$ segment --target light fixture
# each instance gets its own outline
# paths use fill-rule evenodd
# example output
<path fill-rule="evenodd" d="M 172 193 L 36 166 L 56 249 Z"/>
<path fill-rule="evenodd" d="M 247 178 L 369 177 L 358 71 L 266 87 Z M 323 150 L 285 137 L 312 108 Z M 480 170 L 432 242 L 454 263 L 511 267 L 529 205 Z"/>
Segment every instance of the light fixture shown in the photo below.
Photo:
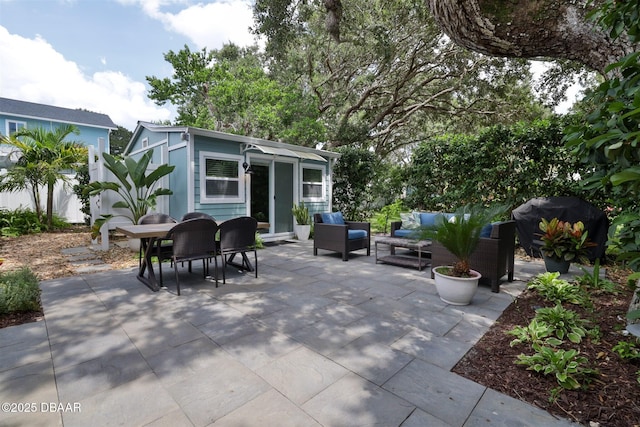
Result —
<path fill-rule="evenodd" d="M 245 161 L 242 165 L 242 166 L 244 169 L 245 174 L 250 174 L 250 175 L 254 174 L 254 172 L 251 166 L 246 162 Z"/>

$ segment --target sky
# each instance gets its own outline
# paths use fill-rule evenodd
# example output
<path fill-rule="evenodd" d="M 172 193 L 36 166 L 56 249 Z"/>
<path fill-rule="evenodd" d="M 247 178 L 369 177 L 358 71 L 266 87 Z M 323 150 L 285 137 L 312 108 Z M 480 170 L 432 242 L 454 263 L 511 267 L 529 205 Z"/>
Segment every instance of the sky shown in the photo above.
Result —
<path fill-rule="evenodd" d="M 163 57 L 170 50 L 177 52 L 187 44 L 191 50 L 220 49 L 224 43 L 232 42 L 240 46 L 248 46 L 257 43 L 249 29 L 252 24 L 251 1 L 245 0 L 0 0 L 0 97 L 15 99 L 74 109 L 80 108 L 108 115 L 115 124 L 133 131 L 138 121 L 153 121 L 174 120 L 175 110 L 170 105 L 159 106 L 147 97 L 148 87 L 145 76 L 171 77 L 172 67 Z"/>

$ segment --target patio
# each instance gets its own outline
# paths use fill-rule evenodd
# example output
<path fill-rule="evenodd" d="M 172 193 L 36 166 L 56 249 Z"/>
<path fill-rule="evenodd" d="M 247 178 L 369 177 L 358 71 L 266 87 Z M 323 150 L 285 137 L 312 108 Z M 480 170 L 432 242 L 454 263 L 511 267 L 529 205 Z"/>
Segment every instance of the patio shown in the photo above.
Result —
<path fill-rule="evenodd" d="M 323 251 L 314 258 L 311 240 L 272 246 L 259 251 L 259 278 L 228 269 L 227 284 L 216 289 L 212 282 L 204 282 L 195 262 L 193 274 L 181 274 L 182 297 L 175 296 L 175 279 L 165 271 L 166 290 L 153 293 L 136 279 L 135 270 L 106 271 L 41 283 L 45 321 L 0 330 L 0 401 L 12 403 L 18 412 L 7 412 L 3 405 L 2 424 L 14 426 L 105 426 L 109 425 L 144 426 L 266 426 L 333 426 L 376 425 L 385 426 L 572 425 L 532 406 L 493 391 L 449 371 L 494 322 L 532 276 L 544 270 L 543 262 L 516 261 L 515 282 L 502 284 L 500 294 L 491 293 L 489 286 L 481 286 L 470 307 L 449 306 L 438 299 L 428 268 L 422 271 L 375 263 L 375 257 L 352 252 L 349 262 L 342 262 L 339 255 Z"/>

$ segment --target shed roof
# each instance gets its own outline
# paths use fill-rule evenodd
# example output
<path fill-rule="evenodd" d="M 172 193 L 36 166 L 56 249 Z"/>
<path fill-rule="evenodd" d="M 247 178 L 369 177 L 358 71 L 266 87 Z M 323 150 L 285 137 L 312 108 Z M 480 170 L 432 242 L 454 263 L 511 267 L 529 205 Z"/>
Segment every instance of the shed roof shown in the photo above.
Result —
<path fill-rule="evenodd" d="M 111 129 L 117 129 L 117 125 L 115 125 L 108 115 L 77 109 L 71 109 L 5 98 L 0 98 L 0 114 L 10 115 L 25 118 L 46 120 L 65 123 Z"/>
<path fill-rule="evenodd" d="M 229 141 L 234 141 L 244 145 L 244 151 L 252 149 L 260 151 L 264 153 L 277 154 L 304 159 L 325 161 L 324 159 L 320 160 L 321 156 L 326 158 L 333 159 L 340 157 L 339 153 L 280 142 L 233 134 L 205 129 L 186 126 L 172 126 L 160 125 L 148 122 L 139 121 L 131 140 L 124 153 L 129 152 L 135 139 L 142 129 L 146 129 L 153 132 L 168 132 L 204 136 L 204 137 L 217 138 Z"/>

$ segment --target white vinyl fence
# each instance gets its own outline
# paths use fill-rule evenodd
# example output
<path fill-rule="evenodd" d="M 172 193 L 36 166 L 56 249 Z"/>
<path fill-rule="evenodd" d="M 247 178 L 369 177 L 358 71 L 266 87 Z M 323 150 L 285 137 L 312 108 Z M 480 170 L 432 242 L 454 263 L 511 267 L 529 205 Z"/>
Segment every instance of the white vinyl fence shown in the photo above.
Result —
<path fill-rule="evenodd" d="M 73 192 L 73 185 L 78 184 L 74 174 L 66 175 L 70 182 L 65 184 L 59 181 L 54 188 L 53 209 L 54 213 L 68 222 L 80 224 L 84 222 L 84 214 L 81 212 L 82 204 L 80 200 Z M 9 210 L 13 210 L 21 208 L 28 209 L 35 211 L 35 202 L 30 190 L 22 190 L 24 191 L 6 192 L 0 192 L 0 208 Z M 41 201 L 44 204 L 47 198 L 46 189 L 41 189 L 40 193 Z M 5 174 L 6 170 L 3 169 L 0 174 Z M 46 205 L 41 208 L 46 209 Z"/>

